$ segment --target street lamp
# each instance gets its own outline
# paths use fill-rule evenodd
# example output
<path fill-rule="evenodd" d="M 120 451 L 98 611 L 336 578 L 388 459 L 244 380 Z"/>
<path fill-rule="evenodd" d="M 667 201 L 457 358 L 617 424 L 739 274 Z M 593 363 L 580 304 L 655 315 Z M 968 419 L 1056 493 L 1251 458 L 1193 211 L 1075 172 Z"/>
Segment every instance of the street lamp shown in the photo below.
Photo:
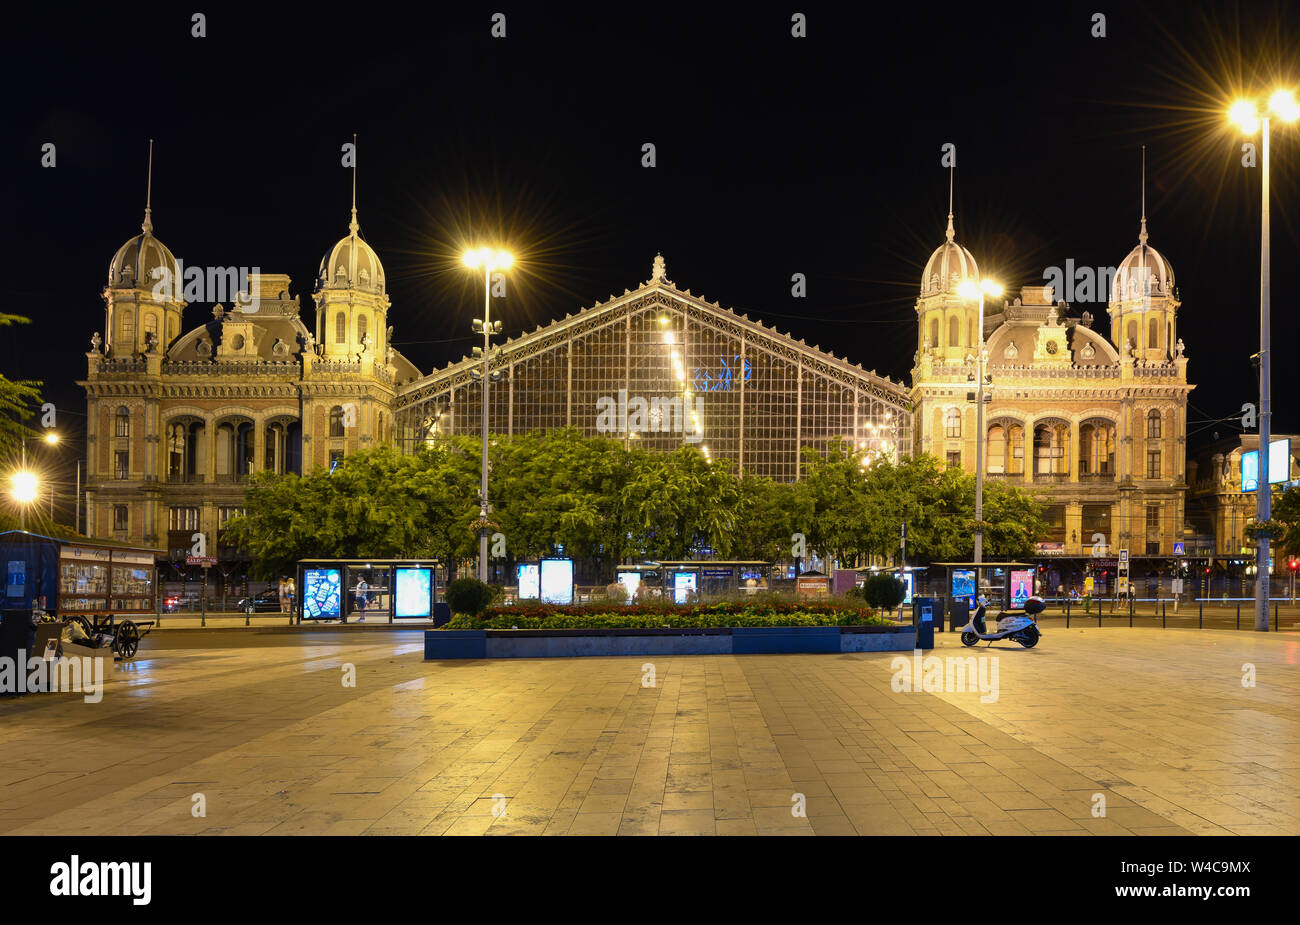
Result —
<path fill-rule="evenodd" d="M 1262 524 L 1271 520 L 1271 485 L 1268 480 L 1271 406 L 1270 257 L 1270 215 L 1269 200 L 1270 178 L 1269 147 L 1270 118 L 1274 116 L 1286 123 L 1294 123 L 1300 116 L 1300 105 L 1290 91 L 1278 90 L 1270 97 L 1267 110 L 1261 115 L 1252 101 L 1240 100 L 1231 107 L 1228 118 L 1248 136 L 1262 129 L 1261 174 L 1262 211 L 1261 216 L 1260 348 L 1259 469 L 1261 477 L 1257 486 L 1257 522 Z M 1268 606 L 1270 593 L 1268 572 L 1265 568 L 1257 576 L 1255 594 L 1255 629 L 1266 633 L 1269 628 Z M 1257 536 L 1256 563 L 1268 563 L 1271 536 L 1264 531 Z"/>
<path fill-rule="evenodd" d="M 25 531 L 26 527 L 25 520 L 27 507 L 37 498 L 39 490 L 39 479 L 35 473 L 27 469 L 24 464 L 23 468 L 11 476 L 11 496 L 20 506 L 20 528 Z"/>
<path fill-rule="evenodd" d="M 970 279 L 963 281 L 958 288 L 958 294 L 968 301 L 978 300 L 977 341 L 977 388 L 976 392 L 977 414 L 976 481 L 974 558 L 977 584 L 980 580 L 980 567 L 983 551 L 983 532 L 984 430 L 984 338 L 983 334 L 984 316 L 984 303 L 986 294 L 997 297 L 1003 294 L 1003 287 L 995 281 L 985 278 L 978 283 Z"/>
<path fill-rule="evenodd" d="M 473 332 L 483 334 L 483 346 L 474 350 L 483 356 L 482 381 L 482 443 L 481 472 L 479 580 L 487 583 L 488 530 L 486 525 L 489 511 L 488 490 L 488 470 L 489 388 L 490 383 L 489 364 L 490 338 L 493 333 L 501 333 L 501 323 L 490 321 L 491 277 L 494 271 L 508 269 L 513 263 L 513 256 L 505 250 L 492 251 L 486 247 L 466 251 L 462 259 L 466 267 L 483 270 L 485 283 L 485 305 L 483 318 L 473 320 Z"/>

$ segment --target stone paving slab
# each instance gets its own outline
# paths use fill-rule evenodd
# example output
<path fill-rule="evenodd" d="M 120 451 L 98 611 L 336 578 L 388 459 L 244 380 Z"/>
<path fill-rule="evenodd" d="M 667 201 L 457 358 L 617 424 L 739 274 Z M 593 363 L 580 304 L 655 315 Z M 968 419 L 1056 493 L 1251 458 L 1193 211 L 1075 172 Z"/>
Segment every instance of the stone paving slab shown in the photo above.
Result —
<path fill-rule="evenodd" d="M 916 662 L 894 654 L 654 656 L 655 686 L 643 686 L 645 658 L 424 662 L 420 642 L 391 635 L 349 634 L 296 646 L 225 636 L 217 647 L 160 648 L 115 672 L 97 705 L 71 695 L 0 698 L 0 834 L 571 834 L 575 835 L 1300 834 L 1300 635 L 1075 627 L 1050 629 L 1039 647 L 961 648 L 954 637 L 938 637 L 939 689 L 896 690 L 899 673 Z M 944 689 L 947 656 L 997 677 L 997 690 Z M 1245 664 L 1255 666 L 1255 687 L 1242 686 Z M 193 815 L 195 793 L 206 800 L 206 815 Z"/>

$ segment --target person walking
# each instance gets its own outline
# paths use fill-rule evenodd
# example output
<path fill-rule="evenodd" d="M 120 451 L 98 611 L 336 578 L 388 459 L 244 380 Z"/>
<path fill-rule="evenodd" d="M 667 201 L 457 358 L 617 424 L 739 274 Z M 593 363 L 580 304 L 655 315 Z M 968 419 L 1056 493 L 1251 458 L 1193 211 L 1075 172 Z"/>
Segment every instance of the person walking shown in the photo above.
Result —
<path fill-rule="evenodd" d="M 294 578 L 291 576 L 286 579 L 287 609 L 287 614 L 293 614 L 296 595 L 296 584 Z"/>
<path fill-rule="evenodd" d="M 355 596 L 356 608 L 360 615 L 357 622 L 365 622 L 365 611 L 368 601 L 368 593 L 369 587 L 362 576 L 358 581 L 355 591 Z"/>
<path fill-rule="evenodd" d="M 288 600 L 287 581 L 286 577 L 281 576 L 278 583 L 278 598 L 280 606 L 280 612 L 285 615 L 288 611 Z"/>

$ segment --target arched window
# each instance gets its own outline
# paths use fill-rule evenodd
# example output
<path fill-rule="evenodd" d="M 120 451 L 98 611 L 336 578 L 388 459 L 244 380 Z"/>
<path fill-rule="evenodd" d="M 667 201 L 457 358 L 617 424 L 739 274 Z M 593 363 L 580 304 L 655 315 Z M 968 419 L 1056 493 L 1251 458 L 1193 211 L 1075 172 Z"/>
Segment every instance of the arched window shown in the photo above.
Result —
<path fill-rule="evenodd" d="M 987 468 L 988 473 L 1006 473 L 1006 461 L 1007 441 L 1006 428 L 1001 424 L 995 424 L 989 427 L 987 438 L 987 449 L 986 456 L 988 461 Z"/>
<path fill-rule="evenodd" d="M 132 313 L 128 311 L 123 313 L 120 325 L 121 337 L 123 346 L 129 348 L 134 346 L 134 317 Z"/>
<path fill-rule="evenodd" d="M 359 344 L 367 333 L 368 321 L 367 317 L 364 315 L 360 315 L 357 320 L 357 338 Z"/>
<path fill-rule="evenodd" d="M 951 438 L 957 438 L 961 437 L 961 412 L 955 408 L 951 408 L 946 411 L 944 416 L 945 436 Z"/>
<path fill-rule="evenodd" d="M 130 427 L 130 414 L 129 409 L 125 406 L 120 406 L 117 411 L 116 416 L 116 427 L 115 432 L 117 437 L 129 437 Z"/>
<path fill-rule="evenodd" d="M 1148 338 L 1147 347 L 1150 349 L 1155 349 L 1160 347 L 1159 338 L 1160 325 L 1159 324 L 1159 319 L 1153 316 L 1149 319 L 1148 330 Z"/>
<path fill-rule="evenodd" d="M 1152 409 L 1147 416 L 1147 439 L 1160 439 L 1162 435 L 1162 422 L 1159 410 Z"/>
<path fill-rule="evenodd" d="M 1138 344 L 1138 326 L 1136 320 L 1130 320 L 1127 327 L 1127 340 L 1131 342 L 1132 346 L 1137 350 Z"/>
<path fill-rule="evenodd" d="M 936 318 L 932 318 L 930 322 L 930 335 L 929 340 L 931 347 L 939 347 L 939 320 Z"/>
<path fill-rule="evenodd" d="M 340 311 L 336 315 L 336 343 L 343 343 L 346 341 L 347 325 L 345 313 Z"/>
<path fill-rule="evenodd" d="M 330 410 L 329 425 L 329 435 L 332 437 L 340 437 L 344 436 L 344 414 L 342 406 L 335 406 Z"/>
<path fill-rule="evenodd" d="M 960 336 L 959 321 L 955 316 L 949 319 L 948 334 L 948 346 L 951 347 L 959 346 Z"/>
<path fill-rule="evenodd" d="M 1024 427 L 1019 424 L 1011 424 L 1008 429 L 1008 441 L 1009 455 L 1007 472 L 1013 474 L 1024 474 Z"/>
<path fill-rule="evenodd" d="M 158 331 L 158 327 L 157 314 L 150 312 L 145 315 L 143 330 L 145 334 L 152 334 L 157 337 Z"/>

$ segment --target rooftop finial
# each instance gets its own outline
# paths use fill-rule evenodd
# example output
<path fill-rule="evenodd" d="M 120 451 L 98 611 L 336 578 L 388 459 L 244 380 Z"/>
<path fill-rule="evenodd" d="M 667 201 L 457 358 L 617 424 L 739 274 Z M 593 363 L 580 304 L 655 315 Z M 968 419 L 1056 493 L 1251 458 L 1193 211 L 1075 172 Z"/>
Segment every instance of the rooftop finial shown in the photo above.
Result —
<path fill-rule="evenodd" d="M 146 204 L 144 219 L 142 223 L 142 231 L 146 233 L 151 233 L 153 229 L 151 218 L 151 192 L 152 170 L 152 161 L 153 139 L 149 139 L 149 147 Z"/>
<path fill-rule="evenodd" d="M 955 160 L 950 166 L 950 180 L 949 201 L 948 222 L 946 232 L 946 238 L 949 243 L 953 242 L 955 238 L 955 230 L 953 220 L 953 191 L 955 167 Z"/>
<path fill-rule="evenodd" d="M 1146 223 L 1145 204 L 1145 144 L 1142 147 L 1142 166 L 1141 189 L 1141 219 L 1139 241 L 1140 245 L 1146 245 L 1148 238 Z"/>
<path fill-rule="evenodd" d="M 356 196 L 357 154 L 356 134 L 354 132 L 353 139 L 353 147 L 352 156 L 353 160 L 352 183 L 352 198 L 351 219 L 349 227 L 351 234 L 356 235 L 359 229 L 359 225 L 357 219 Z"/>
<path fill-rule="evenodd" d="M 651 283 L 666 281 L 666 263 L 660 252 L 654 259 L 652 267 Z"/>

